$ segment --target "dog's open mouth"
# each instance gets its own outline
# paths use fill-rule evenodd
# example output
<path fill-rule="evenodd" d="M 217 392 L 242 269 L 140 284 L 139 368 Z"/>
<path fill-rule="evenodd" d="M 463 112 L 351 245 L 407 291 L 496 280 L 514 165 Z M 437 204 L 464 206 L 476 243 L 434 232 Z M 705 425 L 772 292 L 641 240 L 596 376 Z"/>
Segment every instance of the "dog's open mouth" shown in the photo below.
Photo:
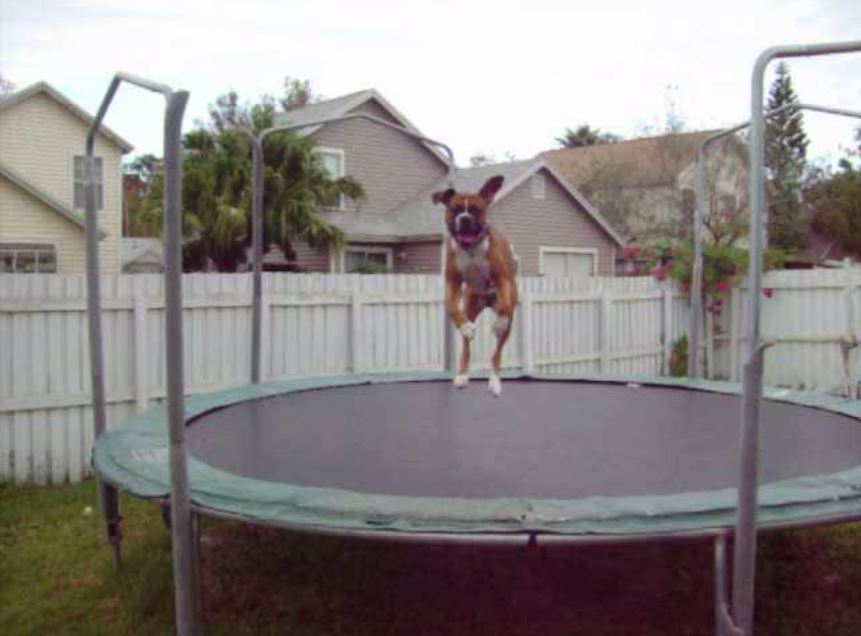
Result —
<path fill-rule="evenodd" d="M 481 233 L 478 231 L 473 232 L 458 232 L 454 234 L 454 237 L 461 247 L 465 249 L 471 249 L 478 243 L 481 237 Z"/>

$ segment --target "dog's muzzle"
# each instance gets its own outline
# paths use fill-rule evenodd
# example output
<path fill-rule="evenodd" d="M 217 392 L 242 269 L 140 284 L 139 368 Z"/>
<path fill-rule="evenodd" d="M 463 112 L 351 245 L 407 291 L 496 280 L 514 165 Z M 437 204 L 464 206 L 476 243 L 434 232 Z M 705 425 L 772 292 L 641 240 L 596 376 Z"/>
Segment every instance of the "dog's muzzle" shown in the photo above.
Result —
<path fill-rule="evenodd" d="M 471 233 L 476 232 L 477 226 L 471 214 L 464 212 L 455 217 L 454 224 L 456 233 Z"/>

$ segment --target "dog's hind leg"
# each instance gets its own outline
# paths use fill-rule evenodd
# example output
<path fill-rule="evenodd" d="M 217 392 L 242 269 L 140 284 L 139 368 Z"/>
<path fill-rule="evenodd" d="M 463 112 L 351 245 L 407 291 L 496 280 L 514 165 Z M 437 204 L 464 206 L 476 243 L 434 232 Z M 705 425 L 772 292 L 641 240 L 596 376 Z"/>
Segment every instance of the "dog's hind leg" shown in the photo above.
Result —
<path fill-rule="evenodd" d="M 469 338 L 464 335 L 462 339 L 462 346 L 459 370 L 457 375 L 454 380 L 454 385 L 458 388 L 465 388 L 469 380 L 469 368 L 471 352 L 471 337 Z M 478 316 L 484 308 L 484 304 L 480 298 L 470 290 L 466 289 L 464 295 L 464 300 L 466 309 L 465 313 L 469 324 L 474 324 Z"/>
<path fill-rule="evenodd" d="M 513 324 L 514 310 L 517 300 L 517 287 L 510 283 L 501 285 L 494 309 L 496 316 L 493 328 L 497 341 L 496 347 L 491 359 L 491 371 L 488 383 L 488 391 L 496 397 L 500 396 L 502 391 L 501 374 L 501 362 L 503 348 L 509 337 Z"/>

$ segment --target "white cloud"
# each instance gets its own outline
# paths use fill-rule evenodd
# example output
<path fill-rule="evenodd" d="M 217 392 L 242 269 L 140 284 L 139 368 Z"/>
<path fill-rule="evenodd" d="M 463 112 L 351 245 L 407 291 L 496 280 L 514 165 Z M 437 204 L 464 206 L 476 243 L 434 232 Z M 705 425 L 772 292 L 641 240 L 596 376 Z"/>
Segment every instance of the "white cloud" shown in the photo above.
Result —
<path fill-rule="evenodd" d="M 629 136 L 663 121 L 668 93 L 672 93 L 679 112 L 691 128 L 714 128 L 747 119 L 751 65 L 759 52 L 772 44 L 852 39 L 861 33 L 861 3 L 852 0 L 776 2 L 731 0 L 709 4 L 675 1 L 644 3 L 631 0 L 496 2 L 321 1 L 300 3 L 252 1 L 227 4 L 169 0 L 24 3 L 0 0 L 0 72 L 22 85 L 45 78 L 89 110 L 95 110 L 114 70 L 122 69 L 192 91 L 186 126 L 206 114 L 206 106 L 230 88 L 249 98 L 278 91 L 284 74 L 310 79 L 319 92 L 331 96 L 375 86 L 427 134 L 451 143 L 462 162 L 475 152 L 528 156 L 550 147 L 565 128 L 584 123 Z M 821 60 L 796 60 L 791 63 L 796 88 L 803 101 L 861 109 L 861 89 L 857 83 L 861 54 Z M 124 88 L 107 122 L 143 151 L 160 152 L 161 126 L 157 100 Z M 849 143 L 854 124 L 823 116 L 808 116 L 807 128 L 817 154 L 836 152 L 839 142 Z"/>

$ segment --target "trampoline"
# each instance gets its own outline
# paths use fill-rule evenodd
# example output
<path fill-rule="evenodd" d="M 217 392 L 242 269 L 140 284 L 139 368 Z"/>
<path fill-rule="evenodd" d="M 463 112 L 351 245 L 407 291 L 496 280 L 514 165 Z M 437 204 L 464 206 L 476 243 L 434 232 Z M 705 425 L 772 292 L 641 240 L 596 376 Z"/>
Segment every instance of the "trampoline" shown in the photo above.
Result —
<path fill-rule="evenodd" d="M 191 502 L 198 513 L 315 532 L 395 539 L 542 543 L 704 536 L 729 533 L 736 520 L 739 388 L 734 384 L 695 380 L 516 376 L 508 378 L 502 400 L 489 399 L 481 381 L 462 391 L 454 390 L 446 374 L 433 374 L 315 379 L 249 386 L 186 399 L 186 418 Z M 830 396 L 771 389 L 763 406 L 759 518 L 761 527 L 789 527 L 859 519 L 861 507 L 861 402 Z M 106 480 L 139 496 L 166 499 L 171 491 L 165 409 L 158 407 L 101 436 L 95 448 L 95 467 Z"/>

